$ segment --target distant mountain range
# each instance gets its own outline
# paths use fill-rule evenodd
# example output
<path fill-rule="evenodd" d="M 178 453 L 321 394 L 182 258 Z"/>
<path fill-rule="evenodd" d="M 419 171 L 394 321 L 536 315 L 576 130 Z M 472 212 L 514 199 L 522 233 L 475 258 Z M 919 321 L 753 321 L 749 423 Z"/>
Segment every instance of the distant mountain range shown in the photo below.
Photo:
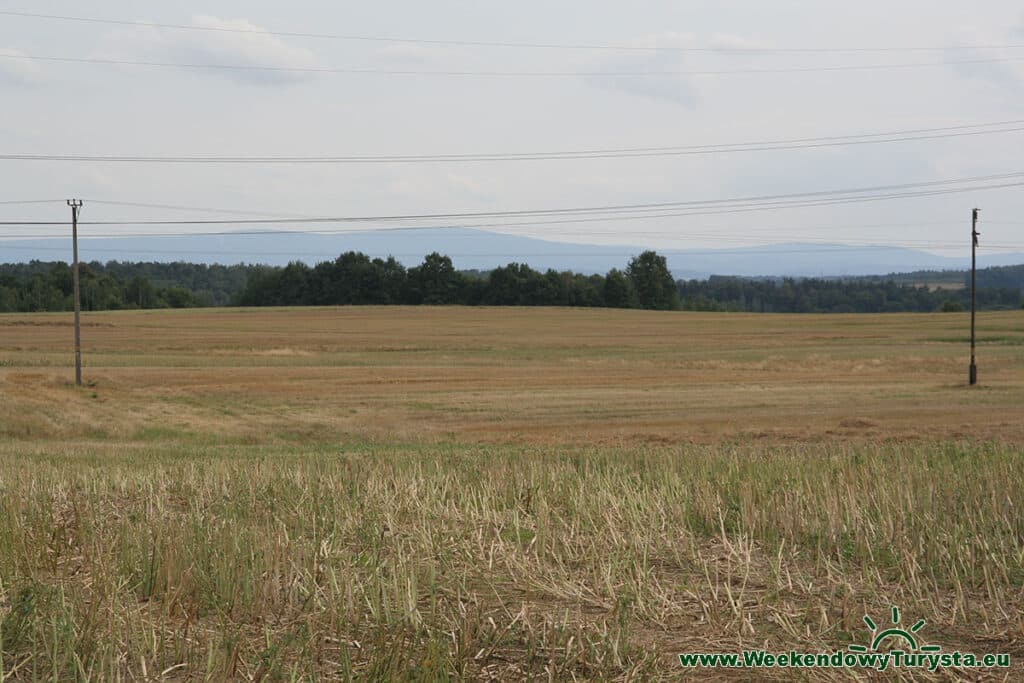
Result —
<path fill-rule="evenodd" d="M 486 270 L 513 262 L 525 263 L 538 270 L 553 269 L 602 274 L 613 268 L 624 268 L 631 257 L 649 247 L 625 245 L 598 245 L 560 242 L 463 228 L 444 229 L 373 231 L 332 235 L 301 233 L 232 234 L 183 236 L 108 238 L 80 238 L 79 250 L 82 261 L 180 261 L 211 264 L 259 263 L 278 266 L 297 260 L 312 264 L 335 258 L 344 251 L 359 251 L 374 257 L 393 256 L 407 266 L 418 265 L 426 254 L 435 251 L 449 255 L 459 270 Z M 655 250 L 668 258 L 669 266 L 677 278 L 700 279 L 713 275 L 804 277 L 874 275 L 923 270 L 962 270 L 970 266 L 969 253 L 959 258 L 944 257 L 917 250 L 896 247 L 795 243 L 721 249 Z M 37 240 L 0 241 L 0 262 L 71 260 L 71 240 Z M 979 267 L 1024 264 L 1024 252 L 979 257 Z"/>

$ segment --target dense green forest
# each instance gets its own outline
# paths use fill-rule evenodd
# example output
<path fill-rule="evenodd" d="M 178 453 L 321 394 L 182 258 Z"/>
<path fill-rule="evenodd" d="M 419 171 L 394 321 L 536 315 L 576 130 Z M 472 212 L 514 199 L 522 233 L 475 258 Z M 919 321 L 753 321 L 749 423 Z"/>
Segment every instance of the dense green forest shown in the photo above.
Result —
<path fill-rule="evenodd" d="M 932 290 L 887 280 L 747 279 L 731 277 L 713 277 L 705 281 L 673 281 L 664 258 L 651 251 L 634 258 L 623 271 L 613 269 L 603 276 L 550 270 L 542 273 L 522 264 L 511 264 L 486 273 L 463 273 L 456 270 L 448 257 L 433 253 L 421 265 L 406 270 L 395 259 L 375 259 L 351 251 L 332 261 L 310 267 L 298 262 L 282 268 L 263 268 L 254 272 L 238 301 L 241 305 L 434 304 L 572 306 L 766 312 L 863 312 L 964 310 L 969 304 L 969 289 Z M 978 301 L 982 309 L 1020 308 L 1024 289 L 1024 266 L 1007 269 L 990 269 L 1000 273 L 998 281 L 985 271 L 978 283 L 988 278 L 1003 286 L 979 288 Z"/>
<path fill-rule="evenodd" d="M 606 275 L 588 275 L 550 270 L 542 273 L 523 264 L 513 263 L 482 274 L 457 272 L 449 257 L 434 253 L 427 256 L 419 266 L 407 269 L 393 259 L 373 259 L 361 253 L 347 252 L 332 262 L 323 262 L 312 268 L 302 263 L 293 263 L 283 268 L 262 268 L 254 273 L 238 301 L 242 305 L 433 304 L 549 306 L 632 307 L 669 310 L 679 308 L 679 292 L 663 257 L 649 251 L 634 258 L 624 271 L 612 270 Z"/>
<path fill-rule="evenodd" d="M 860 282 L 866 281 L 875 282 L 893 281 L 902 284 L 920 285 L 929 284 L 935 285 L 970 286 L 970 272 L 961 270 L 925 270 L 905 273 L 899 273 L 883 276 L 864 276 L 851 279 Z M 1024 289 L 1024 265 L 1014 265 L 984 268 L 979 269 L 977 275 L 979 288 L 993 288 Z"/>
<path fill-rule="evenodd" d="M 535 270 L 524 264 L 513 263 L 490 271 L 457 271 L 448 257 L 433 252 L 419 265 L 408 269 L 393 258 L 379 259 L 352 251 L 312 267 L 296 262 L 284 267 L 200 265 L 187 263 L 90 263 L 81 265 L 82 309 L 95 310 L 239 305 L 256 306 L 393 304 L 567 306 L 766 312 L 840 312 L 955 311 L 969 308 L 969 288 L 934 289 L 914 284 L 921 282 L 961 284 L 967 276 L 959 271 L 894 275 L 885 278 L 821 279 L 711 277 L 707 280 L 673 281 L 664 257 L 650 251 L 633 258 L 622 270 L 614 269 L 604 275 Z M 68 311 L 73 307 L 71 268 L 66 264 L 34 261 L 26 264 L 0 265 L 0 312 Z M 1024 291 L 1024 265 L 979 270 L 978 302 L 982 309 L 1020 308 Z"/>
<path fill-rule="evenodd" d="M 977 283 L 979 288 L 998 288 L 1015 289 L 1019 291 L 1024 291 L 1024 265 L 1015 265 L 980 269 L 977 274 Z M 966 287 L 970 285 L 970 272 L 963 274 L 962 281 Z"/>
<path fill-rule="evenodd" d="M 173 308 L 230 305 L 245 287 L 253 266 L 210 266 L 185 263 L 125 263 L 113 261 L 105 264 L 95 262 L 79 264 L 82 310 L 103 310 L 145 308 Z M 67 264 L 34 261 L 24 264 L 0 264 L 0 312 L 66 311 L 73 309 L 73 283 L 71 267 Z"/>
<path fill-rule="evenodd" d="M 818 279 L 757 280 L 731 277 L 712 277 L 708 280 L 679 282 L 683 308 L 690 310 L 805 313 L 905 312 L 962 311 L 970 307 L 970 289 L 932 289 L 922 286 L 905 285 L 892 280 L 876 281 L 849 281 Z M 1021 308 L 1022 294 L 1021 289 L 1001 288 L 984 288 L 978 287 L 978 307 L 985 310 Z"/>

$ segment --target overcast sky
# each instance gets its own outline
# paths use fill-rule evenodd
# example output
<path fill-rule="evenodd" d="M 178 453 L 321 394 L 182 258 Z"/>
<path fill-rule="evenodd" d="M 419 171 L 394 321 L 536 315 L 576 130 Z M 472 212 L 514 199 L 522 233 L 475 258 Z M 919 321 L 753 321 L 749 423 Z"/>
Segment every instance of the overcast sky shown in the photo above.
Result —
<path fill-rule="evenodd" d="M 358 155 L 520 152 L 710 144 L 853 134 L 1024 119 L 1024 60 L 1024 49 L 923 52 L 756 54 L 531 49 L 338 40 L 110 25 L 0 16 L 0 55 L 312 68 L 509 72 L 714 71 L 976 60 L 993 57 L 1010 61 L 882 70 L 643 77 L 466 77 L 171 69 L 0 58 L 0 154 L 171 155 Z M 1024 171 L 1024 132 L 890 144 L 704 156 L 499 163 L 384 165 L 167 166 L 0 161 L 0 201 L 70 197 L 231 209 L 298 216 L 442 213 L 700 200 L 881 185 Z M 1024 44 L 1024 8 L 1010 0 L 969 3 L 944 0 L 885 2 L 633 0 L 365 2 L 353 3 L 251 0 L 210 3 L 107 0 L 102 3 L 0 0 L 2 10 L 225 28 L 467 41 L 686 47 L 894 47 Z M 510 227 L 506 231 L 572 241 L 716 247 L 772 241 L 901 241 L 939 246 L 966 240 L 971 206 L 982 206 L 983 244 L 1022 244 L 1024 188 L 886 202 L 686 218 Z M 202 218 L 208 214 L 87 205 L 83 219 Z M 66 206 L 0 206 L 1 219 L 65 219 Z"/>

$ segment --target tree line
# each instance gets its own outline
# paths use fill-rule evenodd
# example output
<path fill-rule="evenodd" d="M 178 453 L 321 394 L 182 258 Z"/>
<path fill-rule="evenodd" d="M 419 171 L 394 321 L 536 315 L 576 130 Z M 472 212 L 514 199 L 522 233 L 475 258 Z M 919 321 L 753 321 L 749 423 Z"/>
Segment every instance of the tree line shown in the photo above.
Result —
<path fill-rule="evenodd" d="M 797 313 L 831 313 L 963 310 L 969 306 L 969 289 L 927 287 L 890 278 L 823 279 L 711 277 L 707 280 L 674 281 L 663 256 L 649 250 L 633 258 L 623 269 L 613 269 L 603 275 L 551 270 L 541 272 L 517 262 L 485 272 L 457 270 L 449 257 L 434 252 L 409 269 L 393 258 L 373 258 L 358 252 L 345 252 L 336 259 L 309 266 L 298 261 L 283 267 L 247 265 L 224 266 L 183 263 L 89 263 L 80 265 L 83 310 L 213 306 L 408 305 L 572 306 L 680 310 Z M 34 261 L 26 264 L 0 265 L 0 312 L 66 311 L 73 309 L 71 268 L 66 264 Z M 982 309 L 1019 309 L 1024 285 L 1024 266 L 979 270 L 979 304 Z"/>
<path fill-rule="evenodd" d="M 211 266 L 186 263 L 128 263 L 113 261 L 105 264 L 94 262 L 80 264 L 80 292 L 83 311 L 100 310 L 172 308 L 231 305 L 244 288 L 252 266 Z M 64 262 L 33 262 L 0 265 L 0 312 L 27 312 L 68 311 L 73 309 L 73 279 L 71 267 Z"/>
<path fill-rule="evenodd" d="M 922 312 L 964 310 L 969 304 L 969 289 L 942 289 L 898 283 L 892 280 L 762 279 L 714 276 L 708 279 L 674 282 L 665 258 L 650 250 L 632 259 L 624 270 L 613 269 L 605 275 L 586 275 L 565 271 L 537 271 L 524 264 L 513 263 L 482 274 L 456 271 L 448 257 L 433 252 L 418 266 L 407 269 L 393 259 L 374 259 L 354 251 L 312 268 L 298 261 L 282 268 L 262 268 L 254 273 L 238 300 L 239 305 L 260 306 L 393 304 L 464 305 L 571 306 L 680 310 L 795 313 Z M 1008 286 L 979 288 L 978 302 L 981 309 L 1008 309 L 1021 307 L 1024 273 L 1022 266 L 1017 287 Z M 999 284 L 1015 284 L 1003 270 L 998 270 Z"/>
<path fill-rule="evenodd" d="M 946 289 L 900 283 L 892 280 L 875 281 L 857 280 L 850 281 L 827 279 L 754 279 L 714 276 L 705 281 L 690 280 L 678 282 L 684 310 L 783 313 L 858 313 L 962 311 L 970 307 L 970 290 L 966 288 Z M 1022 304 L 1022 289 L 979 287 L 977 295 L 979 308 L 985 310 L 1000 310 L 1020 308 Z"/>
<path fill-rule="evenodd" d="M 885 282 L 890 280 L 901 284 L 958 286 L 969 287 L 971 282 L 971 272 L 967 270 L 924 270 L 881 276 L 858 276 L 850 279 L 857 281 Z M 1024 290 L 1024 264 L 1007 266 L 995 266 L 982 268 L 977 271 L 977 283 L 979 288 L 1000 288 Z"/>
<path fill-rule="evenodd" d="M 281 268 L 261 268 L 253 273 L 238 300 L 239 305 L 255 306 L 397 304 L 420 305 L 566 306 L 639 308 L 670 310 L 679 308 L 679 292 L 663 256 L 647 251 L 632 259 L 624 270 L 613 269 L 606 275 L 587 275 L 566 271 L 537 271 L 524 264 L 512 263 L 483 274 L 457 271 L 449 257 L 436 253 L 429 254 L 420 265 L 407 269 L 394 259 L 371 258 L 359 252 L 348 252 L 331 261 L 311 267 L 298 261 Z"/>

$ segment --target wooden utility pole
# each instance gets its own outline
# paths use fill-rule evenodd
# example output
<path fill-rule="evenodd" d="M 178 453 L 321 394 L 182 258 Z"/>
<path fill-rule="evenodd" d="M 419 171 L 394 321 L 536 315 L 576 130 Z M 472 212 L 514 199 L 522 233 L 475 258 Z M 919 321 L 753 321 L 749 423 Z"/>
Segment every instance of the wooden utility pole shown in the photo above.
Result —
<path fill-rule="evenodd" d="M 77 386 L 82 386 L 81 357 L 80 318 L 81 307 L 80 302 L 80 289 L 77 228 L 78 216 L 82 204 L 82 200 L 68 200 L 67 203 L 72 211 L 73 262 L 74 316 L 74 340 L 75 362 L 75 377 Z"/>
<path fill-rule="evenodd" d="M 970 343 L 971 347 L 970 356 L 969 379 L 969 385 L 976 385 L 977 381 L 977 370 L 975 354 L 975 347 L 976 343 L 975 334 L 976 304 L 976 250 L 978 246 L 978 240 L 979 234 L 977 230 L 977 225 L 979 213 L 979 209 L 974 208 L 972 212 L 972 263 L 971 286 L 971 336 Z"/>

